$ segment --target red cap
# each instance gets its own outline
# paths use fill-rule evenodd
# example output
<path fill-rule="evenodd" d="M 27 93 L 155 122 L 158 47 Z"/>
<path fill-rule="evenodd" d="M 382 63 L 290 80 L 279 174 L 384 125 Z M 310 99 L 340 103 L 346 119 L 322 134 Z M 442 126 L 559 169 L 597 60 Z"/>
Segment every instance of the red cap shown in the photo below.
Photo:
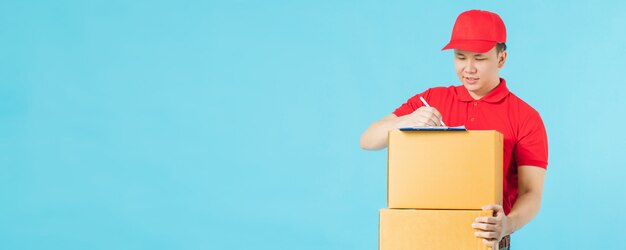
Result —
<path fill-rule="evenodd" d="M 500 17 L 495 13 L 479 10 L 470 10 L 460 14 L 457 18 L 453 29 L 450 41 L 442 50 L 453 49 L 465 50 L 480 53 L 486 52 L 493 48 L 498 43 L 502 43 L 506 42 L 506 29 L 504 23 Z"/>

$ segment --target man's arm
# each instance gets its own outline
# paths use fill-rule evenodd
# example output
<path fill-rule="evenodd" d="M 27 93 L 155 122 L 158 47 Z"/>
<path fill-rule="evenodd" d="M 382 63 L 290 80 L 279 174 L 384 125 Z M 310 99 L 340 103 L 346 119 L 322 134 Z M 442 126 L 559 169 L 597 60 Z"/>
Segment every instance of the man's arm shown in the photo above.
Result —
<path fill-rule="evenodd" d="M 439 111 L 431 107 L 420 107 L 410 114 L 399 117 L 394 114 L 393 113 L 371 124 L 361 137 L 360 142 L 361 148 L 368 150 L 379 150 L 387 147 L 388 139 L 388 131 L 394 129 L 403 127 L 424 126 L 441 126 L 441 115 Z"/>
<path fill-rule="evenodd" d="M 510 234 L 521 228 L 532 220 L 538 213 L 540 209 L 545 177 L 546 169 L 534 166 L 518 166 L 518 182 L 519 192 L 516 202 L 507 216 L 511 223 L 510 230 L 505 235 Z"/>
<path fill-rule="evenodd" d="M 545 176 L 545 169 L 534 166 L 518 166 L 518 184 L 519 190 L 518 197 L 515 204 L 512 208 L 508 215 L 504 215 L 504 210 L 501 205 L 495 204 L 484 206 L 482 210 L 492 210 L 496 212 L 496 217 L 487 216 L 485 217 L 478 217 L 472 225 L 473 228 L 483 229 L 481 232 L 475 232 L 475 236 L 483 238 L 483 243 L 488 246 L 496 246 L 499 241 L 505 236 L 511 234 L 524 226 L 531 221 L 540 210 L 541 201 Z"/>
<path fill-rule="evenodd" d="M 367 150 L 378 150 L 383 149 L 387 146 L 388 140 L 388 132 L 389 130 L 397 128 L 397 124 L 399 119 L 395 114 L 391 114 L 371 124 L 368 128 L 362 135 L 360 141 L 360 147 Z"/>

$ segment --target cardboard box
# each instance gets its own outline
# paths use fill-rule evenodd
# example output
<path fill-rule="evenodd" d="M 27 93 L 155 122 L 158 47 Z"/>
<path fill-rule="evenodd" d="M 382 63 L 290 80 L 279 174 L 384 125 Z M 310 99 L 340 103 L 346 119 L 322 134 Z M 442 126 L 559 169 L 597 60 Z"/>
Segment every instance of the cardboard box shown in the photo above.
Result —
<path fill-rule="evenodd" d="M 502 204 L 503 174 L 503 138 L 502 134 L 494 130 L 484 131 L 408 131 L 390 130 L 389 135 L 388 162 L 388 208 L 450 209 L 475 209 L 480 210 L 482 206 L 489 204 Z"/>
<path fill-rule="evenodd" d="M 476 217 L 493 215 L 491 210 L 484 211 L 478 210 L 427 210 L 405 209 L 381 209 L 380 214 L 379 231 L 380 235 L 379 240 L 379 250 L 479 250 L 492 249 L 482 243 L 482 238 L 474 237 L 474 232 L 480 231 L 471 227 L 472 223 Z"/>

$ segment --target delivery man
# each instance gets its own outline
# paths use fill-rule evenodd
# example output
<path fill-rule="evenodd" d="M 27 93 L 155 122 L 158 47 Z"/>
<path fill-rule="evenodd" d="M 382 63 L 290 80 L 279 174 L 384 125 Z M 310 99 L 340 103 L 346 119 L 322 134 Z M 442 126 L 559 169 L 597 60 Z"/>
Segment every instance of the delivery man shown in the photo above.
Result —
<path fill-rule="evenodd" d="M 503 152 L 503 204 L 486 204 L 482 210 L 494 210 L 494 217 L 479 217 L 469 226 L 483 230 L 475 233 L 476 237 L 482 238 L 485 245 L 508 250 L 510 239 L 509 235 L 527 224 L 538 212 L 540 208 L 548 155 L 546 131 L 539 113 L 528 104 L 508 90 L 505 79 L 499 77 L 499 71 L 504 65 L 507 59 L 505 26 L 501 18 L 495 13 L 478 10 L 470 10 L 460 14 L 454 25 L 450 41 L 442 50 L 454 49 L 454 66 L 461 85 L 455 86 L 430 88 L 414 96 L 387 116 L 371 124 L 363 134 L 360 141 L 361 148 L 369 150 L 378 150 L 387 147 L 388 130 L 416 126 L 456 126 L 465 125 L 468 130 L 496 130 L 504 135 Z M 426 106 L 419 98 L 425 98 L 430 107 Z"/>

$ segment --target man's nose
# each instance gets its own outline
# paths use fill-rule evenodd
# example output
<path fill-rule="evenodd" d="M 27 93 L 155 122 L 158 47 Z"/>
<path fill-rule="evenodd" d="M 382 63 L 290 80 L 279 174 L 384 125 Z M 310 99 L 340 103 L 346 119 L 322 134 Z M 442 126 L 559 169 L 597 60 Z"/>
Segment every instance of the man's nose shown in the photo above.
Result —
<path fill-rule="evenodd" d="M 464 69 L 465 72 L 468 73 L 475 73 L 476 71 L 475 63 L 474 60 L 470 60 L 472 59 L 468 60 L 467 59 L 467 63 Z"/>

